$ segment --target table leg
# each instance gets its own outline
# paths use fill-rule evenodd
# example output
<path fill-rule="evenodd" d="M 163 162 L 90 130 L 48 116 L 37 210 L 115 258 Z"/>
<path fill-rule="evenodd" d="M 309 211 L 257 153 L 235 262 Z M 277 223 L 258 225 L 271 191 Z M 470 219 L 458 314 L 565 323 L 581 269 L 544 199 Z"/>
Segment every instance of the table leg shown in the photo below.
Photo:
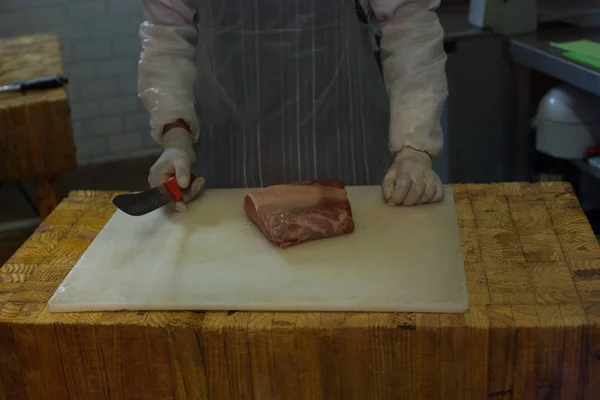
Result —
<path fill-rule="evenodd" d="M 529 159 L 529 153 L 534 147 L 532 132 L 531 122 L 537 111 L 538 104 L 546 92 L 558 83 L 555 79 L 531 69 L 523 65 L 515 64 L 516 86 L 516 128 L 514 129 L 512 145 L 513 151 L 513 164 L 515 168 L 516 180 L 521 181 L 531 181 L 533 177 Z"/>
<path fill-rule="evenodd" d="M 34 178 L 35 194 L 39 213 L 41 218 L 46 218 L 58 204 L 60 200 L 59 193 L 59 189 L 56 176 L 51 175 L 49 176 L 39 176 Z"/>
<path fill-rule="evenodd" d="M 516 118 L 517 126 L 513 133 L 513 140 L 512 144 L 513 154 L 512 153 L 515 171 L 515 177 L 517 181 L 528 181 L 530 177 L 528 154 L 529 150 L 531 126 L 531 119 L 534 112 L 532 108 L 531 81 L 531 70 L 524 66 L 517 64 L 515 70 L 517 90 L 516 97 Z"/>

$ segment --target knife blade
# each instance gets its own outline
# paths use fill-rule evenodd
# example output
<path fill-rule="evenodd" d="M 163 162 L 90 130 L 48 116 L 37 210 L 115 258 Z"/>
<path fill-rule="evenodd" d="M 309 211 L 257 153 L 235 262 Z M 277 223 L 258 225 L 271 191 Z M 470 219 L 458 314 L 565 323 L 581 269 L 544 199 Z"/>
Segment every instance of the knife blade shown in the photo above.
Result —
<path fill-rule="evenodd" d="M 28 91 L 35 90 L 41 90 L 52 89 L 64 86 L 68 83 L 68 79 L 60 75 L 56 75 L 49 77 L 45 77 L 17 82 L 11 83 L 7 85 L 0 86 L 0 93 L 5 92 L 20 92 L 24 93 Z"/>
<path fill-rule="evenodd" d="M 175 176 L 170 178 L 161 185 L 154 188 L 136 193 L 128 194 L 123 194 L 115 196 L 112 201 L 115 206 L 127 214 L 133 216 L 140 216 L 151 212 L 172 202 L 181 201 L 190 189 L 191 185 L 196 179 L 193 174 L 190 179 L 190 186 L 186 189 L 181 189 L 177 183 Z"/>

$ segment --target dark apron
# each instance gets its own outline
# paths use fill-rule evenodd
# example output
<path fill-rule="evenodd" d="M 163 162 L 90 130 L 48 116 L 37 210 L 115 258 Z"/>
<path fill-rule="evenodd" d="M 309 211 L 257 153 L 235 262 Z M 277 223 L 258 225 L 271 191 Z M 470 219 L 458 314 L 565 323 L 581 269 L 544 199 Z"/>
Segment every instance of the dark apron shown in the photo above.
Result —
<path fill-rule="evenodd" d="M 200 119 L 200 138 L 197 149 L 197 163 L 195 172 L 204 176 L 208 187 L 258 187 L 306 179 L 340 179 L 349 185 L 380 184 L 393 159 L 388 149 L 389 103 L 384 84 L 373 53 L 369 27 L 358 19 L 353 0 L 198 0 L 197 24 L 199 32 L 196 108 Z"/>

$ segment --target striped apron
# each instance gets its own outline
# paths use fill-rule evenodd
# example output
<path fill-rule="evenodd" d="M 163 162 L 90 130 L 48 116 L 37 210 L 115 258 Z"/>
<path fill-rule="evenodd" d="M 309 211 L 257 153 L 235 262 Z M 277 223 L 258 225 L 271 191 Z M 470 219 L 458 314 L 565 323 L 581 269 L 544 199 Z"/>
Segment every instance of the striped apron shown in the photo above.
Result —
<path fill-rule="evenodd" d="M 380 184 L 393 159 L 388 149 L 389 104 L 383 81 L 373 53 L 370 28 L 358 19 L 353 0 L 200 0 L 196 23 L 199 32 L 196 106 L 200 121 L 200 138 L 198 143 L 196 173 L 205 176 L 207 187 L 258 187 L 307 179 L 340 179 L 350 185 Z"/>

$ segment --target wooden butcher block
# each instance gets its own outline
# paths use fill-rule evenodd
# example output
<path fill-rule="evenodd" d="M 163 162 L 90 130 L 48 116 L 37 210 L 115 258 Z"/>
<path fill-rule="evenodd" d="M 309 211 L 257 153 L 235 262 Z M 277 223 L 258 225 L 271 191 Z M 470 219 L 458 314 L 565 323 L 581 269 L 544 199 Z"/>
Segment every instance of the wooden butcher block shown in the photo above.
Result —
<path fill-rule="evenodd" d="M 54 312 L 125 310 L 239 310 L 286 311 L 362 311 L 465 312 L 468 308 L 466 280 L 453 193 L 448 186 L 442 203 L 412 207 L 389 207 L 383 202 L 379 187 L 348 187 L 348 194 L 356 224 L 355 232 L 347 235 L 309 242 L 284 249 L 272 245 L 245 215 L 242 206 L 247 189 L 208 190 L 182 214 L 171 212 L 166 206 L 142 217 L 133 217 L 117 211 L 95 239 L 49 301 L 49 311 Z"/>
<path fill-rule="evenodd" d="M 345 399 L 425 399 L 600 399 L 600 246 L 570 185 L 562 182 L 452 185 L 463 251 L 470 307 L 466 313 L 369 313 L 344 312 L 144 311 L 49 313 L 47 301 L 115 213 L 111 192 L 75 191 L 62 201 L 0 271 L 0 399 L 257 399 Z"/>

